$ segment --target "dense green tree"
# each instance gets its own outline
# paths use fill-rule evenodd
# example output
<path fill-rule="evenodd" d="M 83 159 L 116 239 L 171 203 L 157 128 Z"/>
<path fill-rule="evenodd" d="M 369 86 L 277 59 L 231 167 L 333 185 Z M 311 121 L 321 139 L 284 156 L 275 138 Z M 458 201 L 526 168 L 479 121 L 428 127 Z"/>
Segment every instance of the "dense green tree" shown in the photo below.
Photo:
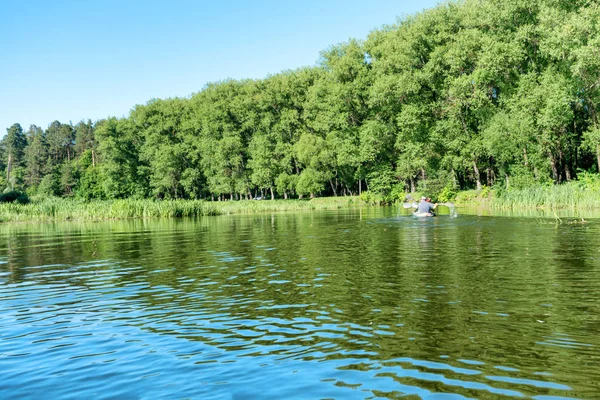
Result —
<path fill-rule="evenodd" d="M 147 177 L 147 165 L 139 161 L 139 150 L 142 144 L 142 138 L 135 133 L 133 122 L 128 119 L 110 118 L 96 123 L 96 135 L 98 139 L 98 151 L 100 160 L 99 169 L 101 183 L 104 197 L 109 198 L 146 197 L 149 193 L 149 187 Z"/>
<path fill-rule="evenodd" d="M 75 132 L 75 142 L 74 151 L 77 156 L 81 156 L 84 152 L 89 151 L 91 155 L 92 161 L 92 166 L 96 167 L 96 162 L 97 142 L 95 137 L 94 128 L 92 121 L 88 119 L 87 121 L 82 121 L 77 124 L 74 128 Z"/>
<path fill-rule="evenodd" d="M 21 166 L 23 160 L 24 152 L 27 142 L 26 137 L 20 124 L 16 123 L 7 129 L 7 134 L 2 140 L 2 146 L 4 149 L 4 155 L 6 158 L 5 162 L 6 166 L 6 180 L 11 190 L 14 190 L 15 186 L 18 182 L 19 174 L 16 170 Z"/>
<path fill-rule="evenodd" d="M 47 148 L 45 140 L 45 134 L 42 128 L 35 125 L 31 125 L 27 133 L 27 146 L 24 152 L 24 157 L 26 166 L 25 177 L 25 183 L 34 193 L 43 178 L 44 172 L 44 167 L 47 161 Z"/>
<path fill-rule="evenodd" d="M 600 5 L 590 0 L 466 0 L 449 2 L 374 30 L 365 40 L 352 39 L 323 50 L 316 66 L 278 73 L 259 80 L 227 80 L 210 84 L 188 98 L 156 99 L 134 107 L 127 117 L 81 122 L 75 125 L 53 121 L 44 132 L 33 125 L 25 135 L 18 124 L 11 126 L 0 147 L 0 166 L 8 186 L 48 195 L 76 196 L 85 199 L 126 197 L 240 199 L 258 195 L 278 197 L 352 194 L 367 189 L 379 192 L 447 187 L 468 189 L 494 184 L 507 188 L 570 180 L 581 170 L 600 171 Z"/>
<path fill-rule="evenodd" d="M 73 127 L 69 124 L 64 124 L 58 121 L 53 121 L 49 126 L 45 134 L 46 142 L 48 146 L 48 152 L 51 156 L 55 164 L 60 164 L 64 159 L 70 161 L 73 155 L 73 150 L 75 138 L 75 133 Z"/>

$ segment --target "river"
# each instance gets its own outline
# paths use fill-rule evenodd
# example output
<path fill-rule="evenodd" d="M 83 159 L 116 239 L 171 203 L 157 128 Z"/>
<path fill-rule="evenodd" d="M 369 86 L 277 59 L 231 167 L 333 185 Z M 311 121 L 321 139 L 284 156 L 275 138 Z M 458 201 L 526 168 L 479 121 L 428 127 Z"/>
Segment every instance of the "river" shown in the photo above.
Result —
<path fill-rule="evenodd" d="M 532 398 L 537 399 L 600 398 L 600 219 L 562 219 L 489 213 L 419 219 L 398 213 L 398 208 L 365 208 L 348 210 L 207 217 L 197 219 L 114 221 L 92 223 L 6 224 L 0 225 L 0 397 L 5 398 L 164 398 L 239 399 L 386 398 L 463 399 Z"/>

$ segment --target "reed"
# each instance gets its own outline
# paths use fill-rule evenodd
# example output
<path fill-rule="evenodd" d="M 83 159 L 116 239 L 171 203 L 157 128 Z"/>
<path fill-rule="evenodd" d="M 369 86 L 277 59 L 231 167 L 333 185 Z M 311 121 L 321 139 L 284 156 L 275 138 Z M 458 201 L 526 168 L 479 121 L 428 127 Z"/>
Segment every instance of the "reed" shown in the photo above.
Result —
<path fill-rule="evenodd" d="M 173 200 L 167 201 L 127 199 L 120 200 L 90 201 L 83 201 L 71 199 L 51 198 L 42 199 L 28 204 L 6 203 L 0 204 L 0 222 L 77 220 L 92 221 L 111 219 L 164 218 L 192 217 L 231 214 L 290 211 L 333 209 L 345 208 L 359 203 L 359 199 L 355 197 L 340 197 L 305 200 L 278 200 L 214 202 L 199 200 Z"/>
<path fill-rule="evenodd" d="M 313 210 L 337 209 L 350 207 L 361 203 L 358 197 L 328 197 L 326 198 L 318 198 L 307 200 L 281 200 L 241 201 L 234 201 L 215 203 L 223 215 L 224 214 L 254 213 L 263 212 L 296 211 Z"/>
<path fill-rule="evenodd" d="M 600 191 L 586 187 L 578 182 L 570 182 L 562 185 L 547 186 L 539 185 L 524 188 L 505 191 L 497 194 L 493 198 L 491 202 L 492 207 L 504 209 L 513 209 L 517 208 L 524 209 L 600 209 Z"/>

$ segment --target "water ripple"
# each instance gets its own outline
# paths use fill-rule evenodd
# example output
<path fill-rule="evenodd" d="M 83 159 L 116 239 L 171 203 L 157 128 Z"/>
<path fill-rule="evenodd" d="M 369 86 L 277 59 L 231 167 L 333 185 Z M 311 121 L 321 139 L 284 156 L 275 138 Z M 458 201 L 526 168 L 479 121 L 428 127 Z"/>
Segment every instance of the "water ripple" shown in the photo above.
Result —
<path fill-rule="evenodd" d="M 103 397 L 280 398 L 361 398 L 414 396 L 433 399 L 498 398 L 592 398 L 598 393 L 600 312 L 597 303 L 600 284 L 600 261 L 577 253 L 595 242 L 599 228 L 592 224 L 588 230 L 548 229 L 523 220 L 464 217 L 423 222 L 399 217 L 361 220 L 356 214 L 323 213 L 318 221 L 307 214 L 194 220 L 178 223 L 122 222 L 126 228 L 82 228 L 82 233 L 57 231 L 2 236 L 0 248 L 11 248 L 10 256 L 0 258 L 0 350 L 2 390 L 7 397 Z"/>

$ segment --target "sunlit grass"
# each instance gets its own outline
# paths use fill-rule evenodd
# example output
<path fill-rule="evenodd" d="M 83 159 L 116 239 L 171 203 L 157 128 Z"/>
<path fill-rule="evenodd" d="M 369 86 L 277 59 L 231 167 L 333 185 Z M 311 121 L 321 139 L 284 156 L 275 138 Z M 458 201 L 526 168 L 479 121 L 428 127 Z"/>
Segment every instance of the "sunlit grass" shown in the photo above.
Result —
<path fill-rule="evenodd" d="M 249 214 L 253 213 L 339 209 L 366 204 L 357 197 L 330 197 L 301 200 L 253 200 L 216 202 L 199 200 L 175 200 L 169 201 L 125 199 L 121 200 L 89 201 L 55 198 L 40 199 L 24 205 L 16 203 L 0 203 L 0 222 L 39 221 L 60 221 L 71 220 L 94 221 L 114 219 L 165 218 L 192 217 L 231 214 Z M 587 188 L 576 181 L 567 184 L 552 186 L 533 186 L 528 188 L 497 192 L 489 190 L 485 193 L 474 191 L 460 192 L 456 199 L 456 204 L 463 205 L 487 203 L 491 208 L 508 209 L 600 209 L 600 191 Z"/>
<path fill-rule="evenodd" d="M 334 209 L 346 208 L 360 203 L 359 197 L 328 197 L 326 198 L 318 198 L 307 200 L 297 200 L 293 199 L 287 200 L 264 200 L 258 201 L 250 200 L 210 203 L 216 204 L 221 214 L 233 214 L 248 213 L 267 212 L 290 211 L 315 210 Z"/>
<path fill-rule="evenodd" d="M 336 197 L 307 200 L 276 200 L 215 202 L 199 200 L 178 200 L 166 201 L 126 199 L 122 200 L 90 201 L 82 201 L 71 199 L 48 198 L 26 204 L 8 203 L 0 204 L 0 222 L 74 220 L 83 220 L 90 221 L 112 219 L 157 218 L 167 218 L 190 217 L 230 214 L 310 210 L 337 209 L 356 205 L 360 200 L 356 197 Z"/>
<path fill-rule="evenodd" d="M 492 207 L 509 209 L 514 208 L 522 208 L 533 209 L 537 208 L 558 209 L 596 209 L 600 208 L 600 191 L 587 188 L 584 187 L 577 182 L 571 182 L 566 184 L 551 186 L 534 186 L 526 188 L 506 191 L 495 196 L 491 203 Z"/>

